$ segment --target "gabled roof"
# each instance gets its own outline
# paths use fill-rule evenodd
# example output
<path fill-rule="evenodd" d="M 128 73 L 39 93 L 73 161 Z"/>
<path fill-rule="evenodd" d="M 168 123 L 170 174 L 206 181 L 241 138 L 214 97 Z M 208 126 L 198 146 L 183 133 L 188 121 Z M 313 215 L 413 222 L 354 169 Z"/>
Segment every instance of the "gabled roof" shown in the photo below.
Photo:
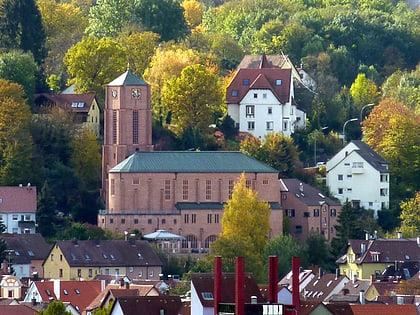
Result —
<path fill-rule="evenodd" d="M 35 99 L 35 103 L 39 106 L 45 105 L 47 103 L 51 103 L 52 105 L 56 105 L 71 112 L 78 113 L 88 113 L 92 105 L 96 100 L 95 94 L 91 93 L 81 94 L 57 94 L 43 93 L 41 94 L 37 94 Z"/>
<path fill-rule="evenodd" d="M 379 239 L 361 240 L 350 240 L 349 245 L 358 257 L 355 261 L 356 264 L 371 263 L 393 263 L 396 261 L 400 262 L 405 261 L 420 261 L 420 249 L 416 239 L 399 238 L 393 239 L 389 239 L 377 238 Z M 374 254 L 378 254 L 378 261 L 374 261 Z"/>
<path fill-rule="evenodd" d="M 388 165 L 389 163 L 384 159 L 377 153 L 368 145 L 364 142 L 359 140 L 353 140 L 352 142 L 359 148 L 358 153 L 359 155 L 363 157 L 365 161 L 366 161 L 374 167 L 374 168 L 383 173 L 385 173 L 389 172 Z"/>
<path fill-rule="evenodd" d="M 215 277 L 213 273 L 191 273 L 191 279 L 192 285 L 195 289 L 202 306 L 205 307 L 214 307 L 214 279 Z M 222 278 L 222 290 L 221 303 L 235 303 L 235 273 L 223 273 Z M 264 301 L 256 280 L 251 274 L 245 274 L 245 301 L 251 301 L 251 296 L 257 296 L 257 303 L 261 303 Z"/>
<path fill-rule="evenodd" d="M 249 69 L 239 69 L 232 80 L 227 89 L 226 99 L 226 103 L 231 104 L 239 104 L 250 89 L 268 89 L 274 94 L 280 103 L 284 104 L 290 101 L 291 72 L 291 69 L 270 68 L 253 69 L 247 68 Z M 276 85 L 276 80 L 281 80 L 281 85 Z M 237 96 L 232 96 L 232 91 L 237 91 Z M 244 81 L 249 82 L 249 85 L 244 84 Z"/>
<path fill-rule="evenodd" d="M 240 152 L 228 151 L 155 151 L 149 152 L 137 151 L 110 170 L 109 173 L 171 173 L 175 172 L 182 173 L 240 173 L 244 172 L 273 173 L 279 173 L 275 169 L 247 155 Z"/>
<path fill-rule="evenodd" d="M 332 295 L 328 300 L 328 302 L 339 303 L 346 303 L 344 302 L 350 303 L 350 302 L 354 303 L 359 301 L 360 292 L 362 291 L 366 292 L 370 286 L 371 284 L 370 280 L 364 280 L 358 279 L 356 280 L 347 282 L 344 286 L 340 293 Z"/>
<path fill-rule="evenodd" d="M 28 234 L 2 234 L 2 238 L 6 241 L 7 248 L 14 251 L 12 254 L 13 256 L 13 264 L 30 264 L 34 260 L 43 260 L 47 258 L 52 245 L 46 243 L 45 239 L 39 233 L 33 234 Z"/>
<path fill-rule="evenodd" d="M 25 305 L 0 305 L 0 314 L 9 315 L 34 315 L 38 312 L 36 311 L 30 307 Z"/>
<path fill-rule="evenodd" d="M 119 305 L 124 315 L 151 315 L 162 314 L 161 310 L 163 310 L 163 314 L 190 314 L 190 307 L 182 302 L 180 296 L 156 296 L 142 297 L 126 296 L 118 298 L 116 302 L 111 310 L 111 315 L 113 313 L 113 309 Z M 141 314 L 139 311 L 141 308 Z"/>
<path fill-rule="evenodd" d="M 395 292 L 397 287 L 399 286 L 399 283 L 397 282 L 373 282 L 371 285 L 371 287 L 375 288 L 379 295 L 390 295 L 391 291 Z"/>
<path fill-rule="evenodd" d="M 312 186 L 301 181 L 297 179 L 280 179 L 281 187 L 281 192 L 288 192 L 292 195 L 297 198 L 303 203 L 308 206 L 318 206 L 322 203 L 326 203 L 333 206 L 341 206 L 340 202 L 334 200 L 328 197 L 321 193 L 321 191 Z"/>
<path fill-rule="evenodd" d="M 328 303 L 330 304 L 324 304 L 328 310 L 332 312 L 332 314 L 341 315 L 354 315 L 349 304 L 338 304 L 334 304 Z"/>
<path fill-rule="evenodd" d="M 306 285 L 304 289 L 301 293 L 302 299 L 311 300 L 317 300 L 321 301 L 327 299 L 332 292 L 333 292 L 337 287 L 340 291 L 349 280 L 346 276 L 341 275 L 337 277 L 337 274 L 324 274 L 320 277 L 315 277 Z"/>
<path fill-rule="evenodd" d="M 108 86 L 144 86 L 148 84 L 145 81 L 134 74 L 129 70 L 128 70 L 121 75 L 108 84 Z"/>
<path fill-rule="evenodd" d="M 70 267 L 105 266 L 128 266 L 132 267 L 139 266 L 162 266 L 162 263 L 157 255 L 153 251 L 150 246 L 148 241 L 131 239 L 127 241 L 123 240 L 107 240 L 61 241 L 57 241 L 54 245 L 59 247 Z"/>
<path fill-rule="evenodd" d="M 37 196 L 36 187 L 29 184 L 21 187 L 15 186 L 0 186 L 0 198 L 2 201 L 0 204 L 0 213 L 35 213 L 37 209 Z"/>
<path fill-rule="evenodd" d="M 51 281 L 36 281 L 32 283 L 36 288 L 43 302 L 48 303 L 53 300 L 59 300 L 63 302 L 68 302 L 78 309 L 82 312 L 95 298 L 101 291 L 101 281 L 68 281 L 55 280 Z M 54 288 L 54 283 L 56 284 L 56 288 Z M 55 295 L 59 292 L 59 296 Z"/>
<path fill-rule="evenodd" d="M 409 315 L 418 315 L 416 310 L 416 306 L 412 304 L 401 305 L 385 304 L 363 304 L 359 305 L 355 304 L 354 305 L 350 305 L 353 315 L 364 315 L 368 314 L 377 315 L 402 315 L 400 314 Z"/>
<path fill-rule="evenodd" d="M 269 55 L 264 54 L 260 55 L 248 55 L 244 56 L 242 60 L 236 69 L 252 68 L 256 69 L 261 68 L 282 68 L 284 64 L 288 62 L 288 57 L 283 55 Z"/>

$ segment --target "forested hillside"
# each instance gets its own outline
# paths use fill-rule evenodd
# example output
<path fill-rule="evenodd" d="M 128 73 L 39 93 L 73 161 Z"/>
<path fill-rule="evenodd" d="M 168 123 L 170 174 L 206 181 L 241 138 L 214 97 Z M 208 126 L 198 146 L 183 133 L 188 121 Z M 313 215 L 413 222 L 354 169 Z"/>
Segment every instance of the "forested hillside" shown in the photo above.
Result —
<path fill-rule="evenodd" d="M 296 66 L 303 69 L 316 83 L 311 87 L 299 86 L 295 101 L 308 115 L 307 129 L 298 131 L 289 139 L 277 134 L 266 140 L 275 145 L 259 146 L 277 158 L 275 165 L 283 176 L 297 176 L 314 183 L 314 177 L 301 169 L 312 164 L 314 152 L 326 159 L 342 147 L 338 137 L 346 120 L 361 117 L 364 123 L 348 124 L 346 140 L 363 138 L 391 164 L 391 210 L 382 212 L 378 222 L 383 231 L 391 231 L 398 226 L 401 207 L 420 190 L 420 12 L 417 1 L 375 0 L 202 0 L 99 0 L 95 1 L 79 0 L 60 1 L 46 0 L 0 0 L 0 77 L 3 81 L 0 88 L 0 185 L 15 185 L 29 182 L 37 186 L 40 193 L 39 208 L 40 228 L 44 235 L 68 237 L 81 232 L 73 224 L 73 230 L 63 229 L 70 221 L 96 223 L 96 213 L 103 205 L 100 199 L 100 139 L 93 138 L 91 134 L 81 136 L 69 118 L 54 112 L 54 119 L 30 117 L 34 110 L 34 94 L 44 92 L 57 93 L 72 84 L 79 93 L 94 92 L 103 107 L 105 86 L 128 68 L 151 84 L 154 115 L 154 143 L 161 149 L 241 150 L 258 154 L 252 142 L 238 143 L 231 119 L 226 116 L 224 93 L 234 70 L 245 54 L 283 54 L 288 56 Z M 408 223 L 407 234 L 420 233 L 420 222 Z M 205 107 L 205 115 L 193 116 L 191 108 L 198 103 Z M 224 141 L 215 140 L 212 124 L 224 133 Z M 193 89 L 201 96 L 193 98 L 188 92 Z M 291 153 L 277 155 L 269 150 Z M 10 112 L 10 103 L 16 110 Z"/>

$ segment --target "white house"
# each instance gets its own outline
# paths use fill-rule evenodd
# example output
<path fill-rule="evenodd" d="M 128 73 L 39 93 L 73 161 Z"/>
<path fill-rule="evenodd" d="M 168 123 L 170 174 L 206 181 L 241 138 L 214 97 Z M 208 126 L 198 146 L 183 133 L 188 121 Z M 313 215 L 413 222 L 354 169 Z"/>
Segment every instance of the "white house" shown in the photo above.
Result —
<path fill-rule="evenodd" d="M 20 234 L 25 233 L 35 233 L 36 222 L 37 196 L 36 187 L 32 186 L 29 183 L 25 185 L 15 186 L 4 186 L 0 187 L 0 221 L 5 225 L 6 229 L 5 233 L 16 233 Z"/>
<path fill-rule="evenodd" d="M 388 163 L 365 143 L 358 140 L 351 142 L 347 145 L 326 163 L 327 169 L 326 181 L 331 193 L 343 203 L 349 201 L 355 207 L 359 206 L 367 209 L 371 209 L 375 211 L 375 217 L 378 211 L 389 207 L 389 190 L 390 172 L 388 168 Z"/>
<path fill-rule="evenodd" d="M 228 114 L 235 122 L 240 132 L 247 132 L 257 137 L 262 138 L 268 133 L 272 131 L 279 132 L 289 136 L 297 129 L 305 127 L 306 113 L 302 110 L 298 108 L 294 98 L 294 82 L 293 78 L 298 74 L 294 67 L 282 68 L 275 64 L 264 55 L 261 55 L 258 67 L 247 65 L 243 62 L 240 63 L 246 68 L 239 68 L 227 89 L 226 102 L 228 105 Z"/>

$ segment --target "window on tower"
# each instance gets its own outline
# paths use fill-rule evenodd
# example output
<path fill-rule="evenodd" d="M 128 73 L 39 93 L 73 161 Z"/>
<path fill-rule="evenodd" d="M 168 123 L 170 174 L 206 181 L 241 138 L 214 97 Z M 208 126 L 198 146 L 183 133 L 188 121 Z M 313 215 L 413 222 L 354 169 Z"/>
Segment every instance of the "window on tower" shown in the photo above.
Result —
<path fill-rule="evenodd" d="M 136 110 L 134 111 L 133 112 L 133 144 L 138 144 L 139 142 L 139 122 L 138 111 Z"/>
<path fill-rule="evenodd" d="M 117 111 L 114 110 L 112 114 L 112 143 L 115 144 L 117 143 Z"/>

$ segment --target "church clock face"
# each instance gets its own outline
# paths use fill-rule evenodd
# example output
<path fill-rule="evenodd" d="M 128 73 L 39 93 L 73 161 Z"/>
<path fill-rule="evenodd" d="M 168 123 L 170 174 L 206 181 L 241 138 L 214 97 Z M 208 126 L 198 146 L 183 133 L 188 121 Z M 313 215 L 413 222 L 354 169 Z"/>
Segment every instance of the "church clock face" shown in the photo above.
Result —
<path fill-rule="evenodd" d="M 118 95 L 118 93 L 116 89 L 114 89 L 113 88 L 112 93 L 113 98 L 116 98 Z"/>
<path fill-rule="evenodd" d="M 139 89 L 133 89 L 132 92 L 132 97 L 135 98 L 140 98 L 140 96 L 141 94 Z"/>

